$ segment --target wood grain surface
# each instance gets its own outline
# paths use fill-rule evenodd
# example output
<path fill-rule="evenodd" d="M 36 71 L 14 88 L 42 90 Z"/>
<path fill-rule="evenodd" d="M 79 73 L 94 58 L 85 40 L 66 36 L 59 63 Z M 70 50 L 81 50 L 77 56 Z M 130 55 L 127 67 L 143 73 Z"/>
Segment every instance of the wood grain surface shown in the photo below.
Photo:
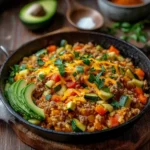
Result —
<path fill-rule="evenodd" d="M 41 31 L 35 32 L 33 32 L 24 27 L 19 20 L 18 16 L 20 8 L 31 0 L 12 0 L 14 1 L 7 2 L 4 6 L 0 7 L 0 45 L 6 46 L 4 47 L 9 50 L 13 50 L 17 48 L 26 42 L 34 39 L 44 34 L 66 26 L 71 26 L 67 21 L 65 17 L 66 10 L 67 8 L 66 4 L 64 0 L 58 0 L 58 5 L 57 12 L 50 26 L 47 28 Z M 28 146 L 21 142 L 19 138 L 18 139 L 14 132 L 9 125 L 4 122 L 0 120 L 0 150 L 32 150 L 32 148 Z M 142 129 L 143 135 L 144 137 L 145 133 L 145 129 L 139 127 L 143 125 L 141 124 L 146 124 L 146 128 L 148 134 L 150 130 L 150 119 L 149 121 L 150 108 L 149 110 L 134 126 L 121 136 L 117 138 L 116 139 L 116 140 L 120 140 L 124 142 L 127 141 L 129 138 L 136 143 L 139 133 L 138 135 L 140 129 Z M 89 6 L 98 10 L 98 8 L 96 0 L 80 0 L 81 3 L 85 5 Z M 150 150 L 150 142 L 149 142 L 139 149 L 141 150 Z M 104 142 L 106 146 L 108 144 L 108 149 L 112 149 L 113 150 L 115 146 L 113 142 L 110 146 L 106 140 L 105 142 Z M 4 60 L 2 55 L 0 52 L 0 61 L 3 62 Z M 94 147 L 94 144 L 92 150 L 99 149 L 98 147 Z M 124 148 L 128 150 L 128 145 Z M 81 149 L 85 149 L 83 148 L 81 147 Z M 130 134 L 133 133 L 134 131 L 134 134 Z"/>

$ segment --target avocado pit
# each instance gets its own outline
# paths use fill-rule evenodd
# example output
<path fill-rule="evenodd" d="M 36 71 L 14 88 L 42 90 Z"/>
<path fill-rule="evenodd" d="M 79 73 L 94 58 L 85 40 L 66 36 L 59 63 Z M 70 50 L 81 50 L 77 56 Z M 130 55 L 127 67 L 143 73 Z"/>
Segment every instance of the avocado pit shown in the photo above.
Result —
<path fill-rule="evenodd" d="M 45 16 L 46 12 L 41 4 L 34 4 L 30 6 L 27 11 L 27 14 L 37 17 Z"/>

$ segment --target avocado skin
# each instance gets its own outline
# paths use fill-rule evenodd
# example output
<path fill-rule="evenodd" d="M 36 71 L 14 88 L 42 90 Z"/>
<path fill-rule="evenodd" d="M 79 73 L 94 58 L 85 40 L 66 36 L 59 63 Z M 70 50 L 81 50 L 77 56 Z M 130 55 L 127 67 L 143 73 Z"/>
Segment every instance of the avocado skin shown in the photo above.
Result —
<path fill-rule="evenodd" d="M 48 27 L 53 19 L 55 15 L 57 8 L 57 0 L 53 0 L 53 1 L 55 4 L 55 5 L 53 9 L 54 9 L 52 13 L 53 14 L 49 16 L 49 17 L 42 21 L 40 19 L 36 22 L 37 21 L 31 21 L 24 19 L 23 15 L 26 8 L 29 8 L 26 6 L 30 6 L 35 3 L 35 2 L 32 2 L 28 4 L 22 8 L 19 14 L 19 18 L 22 23 L 29 29 L 32 30 L 36 30 L 41 29 L 45 27 Z M 45 1 L 45 2 L 50 1 L 52 0 L 39 0 L 41 1 L 37 1 L 36 3 L 41 3 L 41 2 L 43 3 Z"/>
<path fill-rule="evenodd" d="M 54 17 L 54 15 L 51 19 L 46 21 L 42 23 L 30 23 L 32 24 L 28 23 L 27 23 L 20 19 L 23 24 L 29 29 L 35 31 L 33 30 L 38 30 L 44 28 L 44 27 L 48 27 L 49 26 L 51 22 Z"/>

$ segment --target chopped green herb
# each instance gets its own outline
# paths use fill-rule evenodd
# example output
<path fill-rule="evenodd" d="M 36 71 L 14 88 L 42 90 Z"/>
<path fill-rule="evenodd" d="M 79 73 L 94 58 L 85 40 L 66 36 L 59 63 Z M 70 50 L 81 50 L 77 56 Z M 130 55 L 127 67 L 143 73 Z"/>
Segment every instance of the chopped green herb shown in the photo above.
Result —
<path fill-rule="evenodd" d="M 100 90 L 104 85 L 105 80 L 104 79 L 100 79 L 99 75 L 97 75 L 95 79 L 95 83 Z"/>
<path fill-rule="evenodd" d="M 45 75 L 41 73 L 40 75 L 39 73 L 39 77 L 41 80 L 45 78 Z"/>
<path fill-rule="evenodd" d="M 83 66 L 77 66 L 76 69 L 78 73 L 84 73 L 84 69 Z"/>
<path fill-rule="evenodd" d="M 89 71 L 92 72 L 96 71 L 94 67 L 92 67 L 92 69 L 91 67 Z"/>
<path fill-rule="evenodd" d="M 84 64 L 89 65 L 90 65 L 90 60 L 88 58 L 84 58 L 86 59 L 83 59 Z"/>
<path fill-rule="evenodd" d="M 39 66 L 43 66 L 45 63 L 46 62 L 42 62 L 44 61 L 40 58 L 38 58 L 37 63 Z"/>
<path fill-rule="evenodd" d="M 111 70 L 114 75 L 116 72 L 116 70 L 114 66 L 112 66 Z"/>
<path fill-rule="evenodd" d="M 65 74 L 65 68 L 63 64 L 59 64 L 61 65 L 58 65 L 59 72 L 61 76 L 64 76 Z"/>
<path fill-rule="evenodd" d="M 39 51 L 35 54 L 37 57 L 44 56 L 42 55 L 47 54 L 47 50 L 45 49 L 43 49 Z"/>
<path fill-rule="evenodd" d="M 13 77 L 9 77 L 8 80 L 8 81 L 11 85 L 14 81 L 14 78 Z"/>
<path fill-rule="evenodd" d="M 95 75 L 91 74 L 90 75 L 88 81 L 92 83 L 94 83 L 95 79 Z"/>
<path fill-rule="evenodd" d="M 21 71 L 26 69 L 26 64 L 22 64 L 19 68 L 20 72 Z"/>
<path fill-rule="evenodd" d="M 108 87 L 103 87 L 102 90 L 106 92 L 110 93 L 110 88 Z"/>
<path fill-rule="evenodd" d="M 102 55 L 104 56 L 101 57 L 101 60 L 107 60 L 108 56 L 106 53 Z"/>
<path fill-rule="evenodd" d="M 54 63 L 56 65 L 62 65 L 63 63 L 61 59 L 57 59 Z"/>
<path fill-rule="evenodd" d="M 51 100 L 49 99 L 53 96 L 50 94 L 46 95 L 45 98 L 47 100 Z"/>
<path fill-rule="evenodd" d="M 73 74 L 74 78 L 77 74 L 77 72 L 74 72 Z"/>
<path fill-rule="evenodd" d="M 80 53 L 75 51 L 74 50 L 74 54 L 75 58 L 78 58 Z"/>
<path fill-rule="evenodd" d="M 104 66 L 101 66 L 103 74 L 106 70 Z"/>
<path fill-rule="evenodd" d="M 66 53 L 66 50 L 64 50 L 60 52 L 59 55 L 62 55 Z"/>

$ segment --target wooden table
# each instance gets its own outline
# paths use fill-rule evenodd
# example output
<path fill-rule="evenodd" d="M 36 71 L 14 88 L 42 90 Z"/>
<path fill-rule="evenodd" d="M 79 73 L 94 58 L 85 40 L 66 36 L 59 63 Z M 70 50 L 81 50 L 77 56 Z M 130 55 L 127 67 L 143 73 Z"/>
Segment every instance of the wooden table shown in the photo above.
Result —
<path fill-rule="evenodd" d="M 14 0 L 9 3 L 7 2 L 6 6 L 3 6 L 3 10 L 1 7 L 0 12 L 1 10 L 0 17 L 0 45 L 2 45 L 8 50 L 12 50 L 17 48 L 21 45 L 26 42 L 34 39 L 48 32 L 61 28 L 65 26 L 71 26 L 67 21 L 65 17 L 65 12 L 67 7 L 65 1 L 63 0 L 58 0 L 58 4 L 57 13 L 49 28 L 46 29 L 41 31 L 35 32 L 30 31 L 25 27 L 22 24 L 19 20 L 18 15 L 20 8 L 25 4 L 32 0 L 21 1 L 23 0 Z M 15 134 L 8 124 L 2 121 L 0 121 L 0 150 L 29 150 L 33 149 L 31 148 L 20 141 Z M 98 6 L 97 5 L 96 0 L 80 0 L 82 4 L 89 6 L 98 10 Z M 150 150 L 150 143 L 148 143 L 141 149 L 144 150 Z M 2 58 L 0 53 L 0 59 L 2 62 Z"/>

